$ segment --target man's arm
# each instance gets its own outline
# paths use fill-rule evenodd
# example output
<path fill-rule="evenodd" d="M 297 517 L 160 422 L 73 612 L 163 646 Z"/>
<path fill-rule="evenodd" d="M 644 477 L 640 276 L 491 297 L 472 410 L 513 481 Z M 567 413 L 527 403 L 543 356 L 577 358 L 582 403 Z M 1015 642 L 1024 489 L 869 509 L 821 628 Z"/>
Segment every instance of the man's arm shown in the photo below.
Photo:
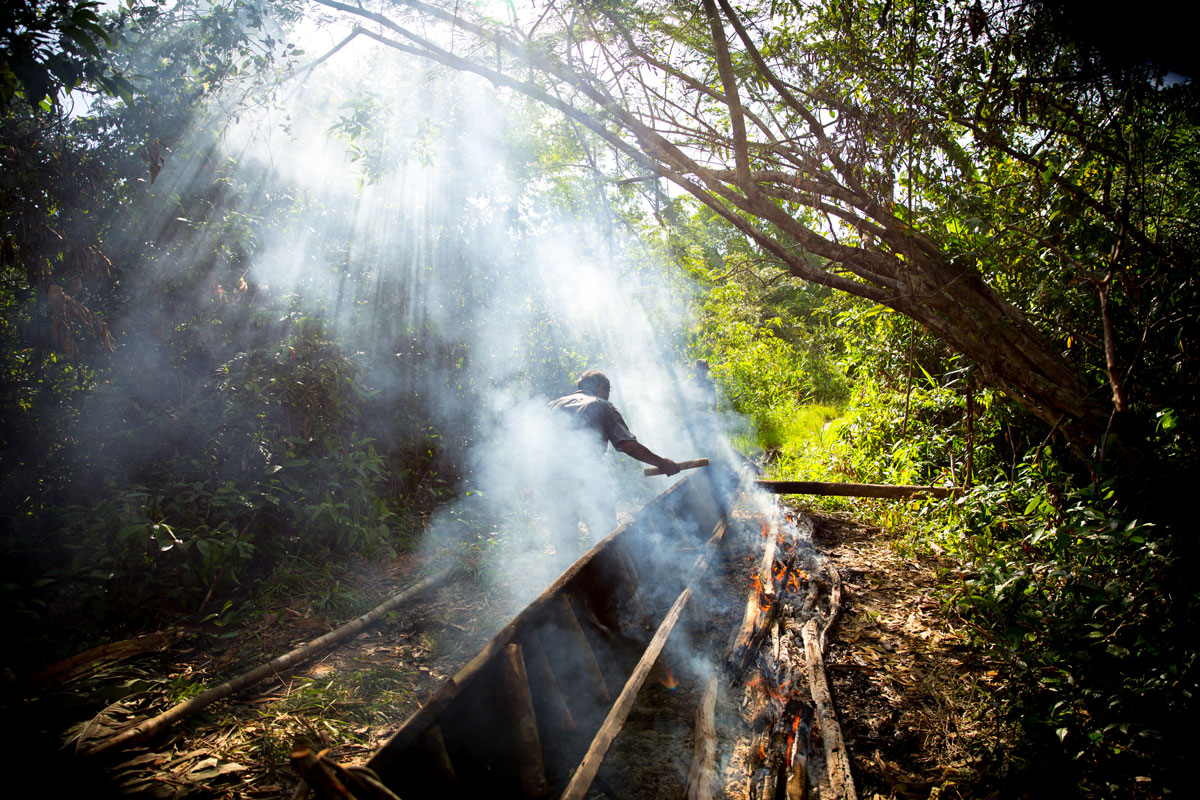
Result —
<path fill-rule="evenodd" d="M 675 461 L 658 456 L 642 444 L 633 439 L 615 445 L 616 449 L 637 460 L 658 468 L 666 475 L 675 475 L 681 470 Z"/>

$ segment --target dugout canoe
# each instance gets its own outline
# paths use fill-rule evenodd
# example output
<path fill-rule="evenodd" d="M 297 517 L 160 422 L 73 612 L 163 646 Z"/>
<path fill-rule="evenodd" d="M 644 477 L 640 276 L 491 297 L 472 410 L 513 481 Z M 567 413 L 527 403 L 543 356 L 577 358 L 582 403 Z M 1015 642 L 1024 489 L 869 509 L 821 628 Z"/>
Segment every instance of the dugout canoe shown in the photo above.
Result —
<path fill-rule="evenodd" d="M 366 765 L 391 792 L 405 800 L 486 796 L 494 798 L 583 797 L 647 675 L 690 597 L 691 583 L 705 569 L 728 524 L 729 510 L 748 483 L 747 475 L 736 476 L 711 467 L 679 480 L 586 553 L 511 621 L 391 736 Z"/>

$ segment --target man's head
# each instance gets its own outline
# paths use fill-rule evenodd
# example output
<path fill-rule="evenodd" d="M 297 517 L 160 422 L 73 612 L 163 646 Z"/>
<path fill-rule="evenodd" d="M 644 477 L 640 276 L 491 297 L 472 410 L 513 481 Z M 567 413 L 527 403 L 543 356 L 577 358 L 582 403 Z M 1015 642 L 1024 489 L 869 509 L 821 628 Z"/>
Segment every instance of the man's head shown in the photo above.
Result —
<path fill-rule="evenodd" d="M 602 372 L 598 370 L 587 370 L 581 376 L 577 382 L 577 388 L 582 392 L 603 398 L 608 399 L 610 392 L 610 382 L 606 375 Z"/>

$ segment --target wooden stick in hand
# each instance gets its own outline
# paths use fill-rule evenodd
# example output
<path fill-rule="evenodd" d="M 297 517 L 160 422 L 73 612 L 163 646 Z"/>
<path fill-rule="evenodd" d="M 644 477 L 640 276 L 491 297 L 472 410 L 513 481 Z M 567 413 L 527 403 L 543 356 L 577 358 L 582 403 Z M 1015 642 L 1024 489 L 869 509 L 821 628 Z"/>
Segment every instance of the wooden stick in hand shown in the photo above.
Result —
<path fill-rule="evenodd" d="M 676 462 L 677 466 L 682 470 L 691 469 L 708 466 L 710 461 L 706 458 L 696 459 Z M 648 467 L 643 470 L 645 476 L 663 475 L 662 470 L 656 467 Z"/>

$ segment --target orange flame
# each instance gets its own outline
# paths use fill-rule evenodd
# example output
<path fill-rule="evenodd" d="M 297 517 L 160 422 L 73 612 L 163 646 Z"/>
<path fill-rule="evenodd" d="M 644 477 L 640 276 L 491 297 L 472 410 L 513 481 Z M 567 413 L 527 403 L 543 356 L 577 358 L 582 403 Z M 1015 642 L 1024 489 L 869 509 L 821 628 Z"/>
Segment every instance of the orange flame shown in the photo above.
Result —
<path fill-rule="evenodd" d="M 679 685 L 679 680 L 673 674 L 672 670 L 667 666 L 664 673 L 660 674 L 658 680 L 667 690 L 674 691 Z"/>

